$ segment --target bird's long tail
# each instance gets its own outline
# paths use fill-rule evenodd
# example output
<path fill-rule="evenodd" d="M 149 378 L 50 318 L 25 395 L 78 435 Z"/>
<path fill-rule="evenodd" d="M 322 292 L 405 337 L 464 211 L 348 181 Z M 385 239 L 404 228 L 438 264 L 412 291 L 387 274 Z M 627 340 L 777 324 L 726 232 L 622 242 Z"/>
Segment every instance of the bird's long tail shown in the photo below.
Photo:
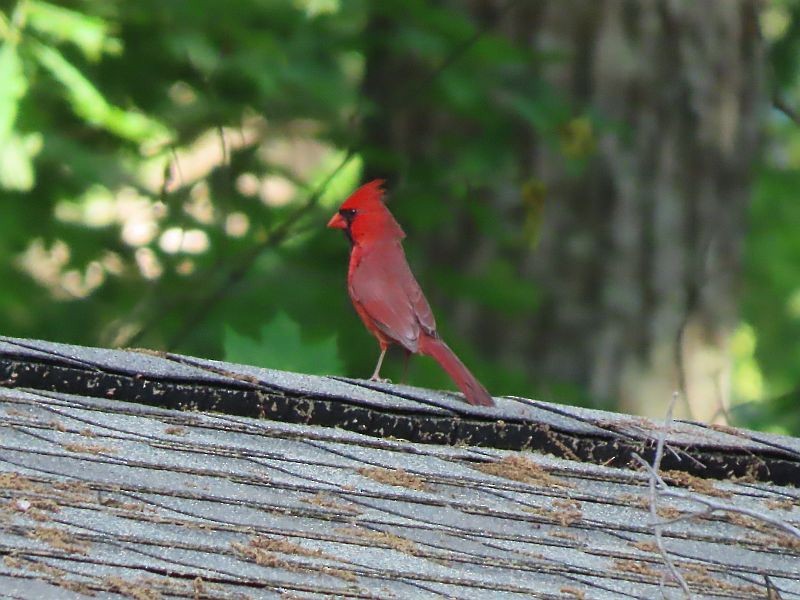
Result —
<path fill-rule="evenodd" d="M 419 352 L 435 359 L 448 374 L 462 392 L 470 404 L 484 406 L 495 406 L 494 400 L 483 386 L 445 343 L 441 339 L 427 336 L 421 336 L 419 342 Z"/>

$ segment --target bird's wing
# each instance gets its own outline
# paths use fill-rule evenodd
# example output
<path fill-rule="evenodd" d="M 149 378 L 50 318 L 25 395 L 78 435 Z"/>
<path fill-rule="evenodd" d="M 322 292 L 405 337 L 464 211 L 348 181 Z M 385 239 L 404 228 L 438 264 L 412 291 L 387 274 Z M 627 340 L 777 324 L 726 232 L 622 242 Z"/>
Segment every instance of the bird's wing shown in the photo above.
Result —
<path fill-rule="evenodd" d="M 430 308 L 408 265 L 400 241 L 393 241 L 388 243 L 376 245 L 364 252 L 358 264 L 352 271 L 349 286 L 352 299 L 372 321 L 375 326 L 385 335 L 412 352 L 417 352 L 420 329 L 431 336 L 435 331 L 435 322 Z"/>

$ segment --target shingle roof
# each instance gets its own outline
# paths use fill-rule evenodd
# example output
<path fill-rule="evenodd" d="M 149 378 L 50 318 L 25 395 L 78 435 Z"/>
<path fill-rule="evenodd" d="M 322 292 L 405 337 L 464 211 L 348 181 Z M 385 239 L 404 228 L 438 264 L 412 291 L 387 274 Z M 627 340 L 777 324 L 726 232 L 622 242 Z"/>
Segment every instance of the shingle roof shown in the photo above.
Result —
<path fill-rule="evenodd" d="M 467 406 L 449 394 L 356 381 L 306 376 L 170 355 L 82 348 L 35 341 L 0 338 L 0 461 L 0 596 L 16 598 L 79 597 L 98 592 L 106 597 L 291 598 L 657 598 L 668 567 L 655 542 L 647 473 L 630 468 L 634 451 L 650 459 L 657 427 L 645 419 L 503 397 L 495 410 Z M 800 526 L 800 490 L 787 484 L 800 482 L 800 439 L 679 422 L 670 424 L 662 473 L 676 489 L 689 489 L 687 497 L 658 499 L 665 549 L 697 598 L 766 598 L 768 584 L 784 599 L 800 598 L 800 542 L 790 528 Z M 740 512 L 720 511 L 689 517 L 704 510 L 692 497 L 730 505 L 785 524 L 784 529 Z M 668 595 L 678 598 L 680 590 L 667 577 Z"/>

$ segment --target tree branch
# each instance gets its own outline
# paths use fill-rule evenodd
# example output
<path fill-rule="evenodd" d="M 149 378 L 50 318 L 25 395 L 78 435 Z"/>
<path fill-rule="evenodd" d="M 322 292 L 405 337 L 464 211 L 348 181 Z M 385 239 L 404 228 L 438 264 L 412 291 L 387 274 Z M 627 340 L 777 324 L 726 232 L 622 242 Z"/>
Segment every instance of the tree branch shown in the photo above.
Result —
<path fill-rule="evenodd" d="M 788 118 L 795 124 L 800 126 L 800 114 L 791 106 L 788 103 L 781 95 L 776 92 L 773 97 L 772 102 L 774 107 Z"/>
<path fill-rule="evenodd" d="M 331 181 L 352 159 L 355 155 L 354 151 L 348 151 L 344 158 L 339 164 L 314 191 L 304 204 L 299 207 L 267 235 L 265 239 L 245 253 L 237 265 L 230 271 L 221 284 L 201 301 L 184 321 L 177 333 L 173 335 L 167 345 L 167 350 L 172 351 L 183 342 L 186 338 L 206 317 L 217 303 L 221 301 L 245 276 L 258 257 L 266 250 L 278 246 L 292 232 L 292 228 L 301 218 L 318 204 L 320 198 Z"/>
<path fill-rule="evenodd" d="M 267 235 L 266 239 L 243 254 L 238 262 L 228 273 L 221 284 L 201 300 L 184 320 L 181 326 L 168 342 L 167 349 L 173 350 L 185 341 L 188 336 L 208 315 L 214 307 L 228 295 L 233 287 L 242 280 L 258 257 L 266 250 L 277 246 L 293 233 L 292 229 L 301 218 L 315 207 L 330 182 L 350 161 L 361 148 L 359 144 L 354 144 L 347 151 L 344 159 L 326 178 L 311 195 L 303 205 L 299 207 Z M 420 81 L 418 85 L 409 88 L 409 98 L 417 97 L 440 77 L 442 73 L 455 63 L 490 30 L 488 25 L 479 29 L 452 50 L 435 69 Z M 132 344 L 141 339 L 146 332 L 161 320 L 162 313 L 149 320 L 127 343 Z M 510 0 L 500 9 L 500 14 L 504 14 L 518 4 L 520 0 Z M 223 137 L 223 155 L 227 149 Z"/>

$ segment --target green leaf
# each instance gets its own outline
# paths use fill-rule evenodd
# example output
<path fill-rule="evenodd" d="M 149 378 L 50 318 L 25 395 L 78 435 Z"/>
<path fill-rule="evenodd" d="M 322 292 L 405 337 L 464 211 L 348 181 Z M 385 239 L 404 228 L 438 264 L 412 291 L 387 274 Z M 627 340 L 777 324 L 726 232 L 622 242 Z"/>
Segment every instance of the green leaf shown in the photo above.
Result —
<path fill-rule="evenodd" d="M 0 50 L 0 103 L 0 187 L 8 190 L 25 191 L 30 190 L 34 183 L 34 170 L 31 158 L 41 149 L 41 136 L 37 134 L 22 137 L 15 133 L 14 128 L 18 113 L 20 100 L 26 95 L 28 84 L 16 45 L 13 41 L 6 41 Z"/>
<path fill-rule="evenodd" d="M 227 361 L 296 372 L 325 375 L 343 373 L 343 366 L 338 353 L 336 341 L 334 337 L 316 342 L 309 342 L 302 339 L 300 326 L 282 312 L 277 314 L 272 321 L 261 328 L 258 340 L 238 333 L 229 327 L 225 328 L 224 353 Z"/>
<path fill-rule="evenodd" d="M 523 228 L 523 236 L 526 243 L 532 248 L 536 248 L 539 241 L 541 228 L 544 218 L 544 210 L 548 191 L 546 183 L 542 180 L 534 177 L 532 177 L 522 185 L 521 194 L 523 209 L 525 213 Z"/>
<path fill-rule="evenodd" d="M 531 86 L 534 88 L 531 93 L 525 95 L 516 93 L 509 93 L 502 97 L 502 103 L 526 121 L 538 132 L 543 134 L 550 132 L 559 124 L 568 120 L 570 116 L 570 108 L 563 98 L 559 96 L 557 92 L 545 84 L 541 83 Z"/>
<path fill-rule="evenodd" d="M 299 9 L 304 11 L 309 18 L 313 18 L 320 15 L 333 14 L 340 10 L 340 0 L 294 0 L 293 4 Z"/>
<path fill-rule="evenodd" d="M 0 49 L 0 88 L 0 143 L 4 143 L 13 130 L 19 108 L 19 102 L 24 96 L 28 87 L 28 83 L 24 73 L 22 62 L 17 51 L 17 45 L 7 40 Z"/>
<path fill-rule="evenodd" d="M 169 132 L 163 125 L 141 113 L 123 110 L 110 104 L 99 90 L 74 66 L 70 63 L 54 48 L 40 44 L 33 45 L 35 55 L 40 64 L 44 67 L 66 88 L 69 100 L 76 114 L 90 124 L 103 128 L 120 137 L 135 142 L 142 142 L 156 138 L 165 138 L 169 136 Z"/>
<path fill-rule="evenodd" d="M 35 174 L 32 159 L 39 151 L 42 145 L 42 138 L 40 134 L 34 133 L 23 137 L 13 134 L 9 135 L 0 141 L 0 188 L 18 191 L 29 191 L 33 187 L 35 180 Z"/>
<path fill-rule="evenodd" d="M 90 60 L 97 61 L 104 52 L 117 53 L 122 49 L 119 40 L 109 36 L 108 25 L 100 18 L 74 11 L 48 3 L 35 0 L 29 0 L 28 5 L 28 25 L 58 42 L 68 42 L 74 44 Z"/>
<path fill-rule="evenodd" d="M 320 198 L 319 205 L 326 209 L 338 206 L 358 186 L 363 166 L 361 157 L 357 154 L 350 157 L 343 151 L 337 151 L 329 155 L 323 162 L 318 171 L 312 174 L 310 185 L 311 189 L 315 189 L 319 185 L 331 177 L 324 189 Z M 334 176 L 329 175 L 337 169 Z M 342 162 L 347 159 L 346 163 Z"/>

